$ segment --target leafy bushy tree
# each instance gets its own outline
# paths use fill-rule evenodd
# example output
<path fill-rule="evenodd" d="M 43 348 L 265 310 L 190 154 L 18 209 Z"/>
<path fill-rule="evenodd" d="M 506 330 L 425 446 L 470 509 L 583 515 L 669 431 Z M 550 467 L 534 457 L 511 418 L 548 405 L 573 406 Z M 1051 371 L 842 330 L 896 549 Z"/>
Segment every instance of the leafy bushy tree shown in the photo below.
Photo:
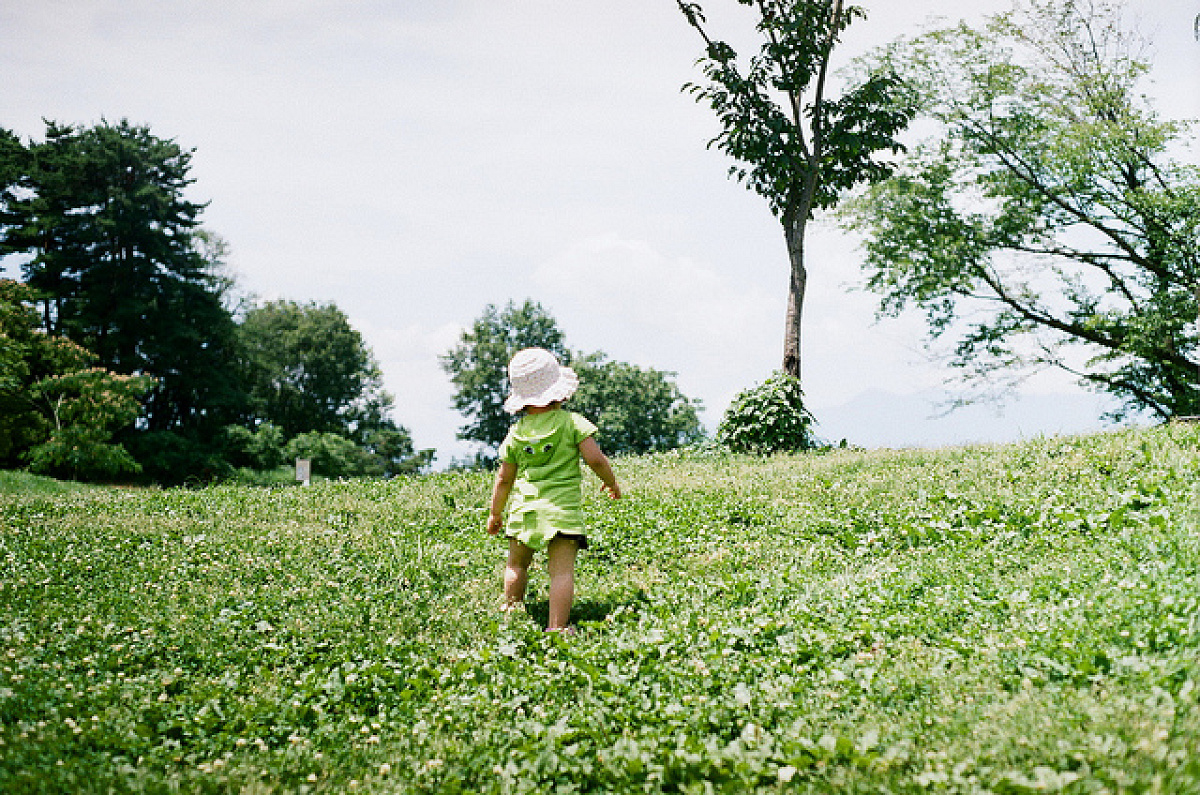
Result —
<path fill-rule="evenodd" d="M 614 454 L 637 454 L 669 450 L 700 441 L 705 435 L 697 413 L 699 403 L 685 397 L 673 380 L 675 374 L 608 360 L 603 353 L 575 354 L 570 363 L 580 377 L 580 388 L 570 400 L 570 408 L 585 415 L 597 425 L 602 435 L 604 449 Z"/>
<path fill-rule="evenodd" d="M 370 428 L 361 435 L 360 447 L 371 457 L 371 474 L 386 477 L 402 475 L 412 475 L 426 470 L 433 462 L 435 451 L 431 449 L 416 450 L 411 435 L 406 428 L 389 423 Z"/>
<path fill-rule="evenodd" d="M 345 314 L 333 304 L 276 301 L 248 309 L 239 330 L 251 400 L 254 430 L 231 428 L 226 436 L 234 459 L 265 464 L 280 458 L 315 457 L 317 471 L 328 476 L 395 475 L 417 472 L 432 462 L 432 451 L 415 452 L 410 433 L 390 418 L 395 399 L 383 389 L 381 370 L 361 334 L 353 328 Z M 294 456 L 296 445 L 312 450 Z M 351 456 L 346 444 L 359 451 Z"/>
<path fill-rule="evenodd" d="M 743 391 L 736 396 L 727 410 L 718 429 L 716 442 L 734 452 L 760 455 L 796 452 L 814 448 L 818 445 L 812 433 L 813 418 L 803 403 L 803 395 L 799 380 L 787 373 L 777 372 L 760 385 Z"/>
<path fill-rule="evenodd" d="M 840 0 L 736 0 L 753 11 L 761 41 L 759 52 L 748 63 L 740 64 L 734 47 L 710 36 L 700 3 L 677 1 L 680 11 L 703 39 L 706 54 L 699 60 L 708 84 L 686 86 L 699 100 L 710 105 L 722 128 L 712 143 L 738 162 L 729 173 L 765 199 L 783 228 L 790 264 L 789 297 L 785 330 L 783 370 L 799 379 L 801 372 L 801 320 L 808 275 L 804 244 L 807 225 L 815 210 L 833 207 L 845 191 L 865 181 L 883 179 L 892 168 L 879 154 L 903 150 L 896 137 L 908 124 L 912 112 L 904 86 L 889 70 L 879 69 L 835 99 L 826 94 L 831 56 L 844 30 L 865 12 Z"/>
<path fill-rule="evenodd" d="M 852 209 L 848 223 L 867 234 L 867 285 L 880 295 L 882 314 L 895 314 L 911 306 L 926 312 L 932 345 L 943 339 L 953 341 L 951 361 L 982 396 L 991 396 L 1000 375 L 1011 385 L 1038 369 L 1060 368 L 1122 401 L 1125 412 L 1148 412 L 1163 418 L 1200 412 L 1200 361 L 1196 321 L 1200 302 L 1200 168 L 1178 160 L 1189 127 L 1160 118 L 1137 88 L 1149 69 L 1144 43 L 1120 24 L 1119 5 L 1075 0 L 1033 0 L 1017 11 L 992 17 L 983 30 L 962 25 L 896 44 L 884 57 L 920 94 L 922 116 L 936 131 L 891 179 L 877 184 Z"/>
<path fill-rule="evenodd" d="M 287 460 L 285 445 L 287 440 L 280 427 L 266 421 L 253 430 L 244 426 L 232 425 L 224 429 L 224 445 L 225 457 L 233 467 L 257 470 L 272 470 L 283 466 Z"/>
<path fill-rule="evenodd" d="M 516 352 L 527 347 L 541 347 L 554 352 L 561 362 L 573 367 L 580 377 L 580 387 L 569 404 L 597 424 L 607 453 L 639 453 L 671 449 L 700 440 L 704 434 L 696 413 L 700 404 L 685 397 L 673 380 L 673 374 L 609 360 L 604 353 L 571 354 L 553 316 L 536 302 L 526 301 L 522 306 L 510 303 L 503 311 L 489 305 L 470 330 L 464 331 L 458 345 L 441 361 L 456 388 L 455 407 L 472 421 L 459 432 L 459 438 L 485 444 L 482 462 L 499 447 L 514 419 L 502 409 L 508 393 L 507 364 Z"/>
<path fill-rule="evenodd" d="M 453 407 L 469 421 L 458 432 L 459 439 L 477 442 L 494 451 L 504 439 L 512 420 L 502 409 L 508 393 L 507 364 L 516 352 L 526 347 L 541 347 L 554 353 L 565 363 L 569 358 L 563 335 L 556 322 L 546 309 L 531 299 L 520 305 L 510 302 L 502 309 L 489 304 L 470 329 L 463 332 L 459 343 L 441 358 L 441 364 L 455 388 Z"/>
<path fill-rule="evenodd" d="M 257 420 L 273 423 L 289 437 L 308 432 L 349 433 L 355 420 L 353 407 L 381 391 L 381 375 L 377 364 L 359 332 L 351 326 L 346 315 L 333 304 L 302 304 L 290 301 L 274 301 L 248 310 L 240 326 L 240 338 L 245 357 L 253 413 Z"/>
<path fill-rule="evenodd" d="M 31 470 L 36 473 L 66 477 L 78 480 L 113 480 L 141 472 L 141 467 L 122 444 L 112 442 L 113 432 L 132 424 L 140 411 L 140 399 L 152 386 L 152 378 L 115 375 L 101 368 L 88 368 L 46 378 L 36 383 L 31 391 L 33 399 L 46 407 L 53 424 L 48 440 L 32 447 L 28 454 Z"/>
<path fill-rule="evenodd" d="M 140 410 L 140 400 L 153 385 L 150 378 L 118 375 L 92 365 L 96 357 L 66 338 L 50 336 L 37 328 L 38 314 L 33 305 L 33 291 L 26 285 L 8 279 L 0 281 L 0 465 L 11 467 L 27 462 L 35 472 L 85 480 L 110 480 L 138 472 L 140 467 L 121 443 L 112 441 L 115 433 L 132 425 Z"/>

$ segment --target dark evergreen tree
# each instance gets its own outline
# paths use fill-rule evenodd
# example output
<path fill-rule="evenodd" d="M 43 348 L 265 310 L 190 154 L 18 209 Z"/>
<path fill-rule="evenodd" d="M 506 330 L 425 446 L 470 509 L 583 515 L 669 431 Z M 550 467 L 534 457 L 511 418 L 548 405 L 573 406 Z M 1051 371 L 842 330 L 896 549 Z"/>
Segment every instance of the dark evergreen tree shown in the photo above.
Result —
<path fill-rule="evenodd" d="M 10 229 L 15 219 L 9 206 L 20 191 L 22 180 L 28 172 L 30 155 L 28 150 L 17 136 L 11 131 L 0 128 L 0 233 Z M 0 256 L 4 254 L 4 249 L 0 249 Z"/>
<path fill-rule="evenodd" d="M 0 254 L 22 253 L 30 258 L 22 265 L 27 283 L 39 294 L 43 323 L 48 333 L 64 335 L 97 355 L 101 366 L 118 373 L 154 376 L 156 387 L 146 400 L 139 425 L 145 431 L 174 433 L 202 445 L 222 426 L 243 416 L 244 396 L 236 378 L 235 323 L 216 290 L 212 268 L 197 239 L 198 218 L 204 206 L 186 199 L 192 152 L 124 121 L 114 125 L 105 122 L 87 129 L 48 123 L 45 141 L 30 144 L 17 175 L 9 174 L 4 227 L 0 231 Z"/>
<path fill-rule="evenodd" d="M 26 282 L 38 292 L 42 327 L 52 335 L 63 334 L 64 307 L 73 307 L 81 273 L 87 268 L 84 256 L 87 248 L 82 231 L 87 222 L 83 210 L 97 204 L 96 196 L 89 194 L 81 178 L 82 164 L 70 140 L 73 130 L 48 122 L 46 141 L 25 146 L 11 133 L 5 132 L 4 200 L 3 233 L 0 237 L 0 255 L 15 254 L 33 258 L 25 267 Z"/>

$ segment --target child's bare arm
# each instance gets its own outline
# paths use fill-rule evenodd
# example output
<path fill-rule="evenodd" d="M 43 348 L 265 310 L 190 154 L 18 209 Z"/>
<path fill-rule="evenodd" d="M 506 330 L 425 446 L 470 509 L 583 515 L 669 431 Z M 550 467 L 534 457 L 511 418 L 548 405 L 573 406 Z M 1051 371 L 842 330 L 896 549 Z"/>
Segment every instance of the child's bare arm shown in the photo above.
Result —
<path fill-rule="evenodd" d="M 610 494 L 613 499 L 619 499 L 621 495 L 621 490 L 618 484 L 608 459 L 599 447 L 594 438 L 588 437 L 579 444 L 580 455 L 583 459 L 604 484 L 603 488 Z"/>
<path fill-rule="evenodd" d="M 487 524 L 487 533 L 494 535 L 498 534 L 503 527 L 503 512 L 511 491 L 517 471 L 516 465 L 508 462 L 501 464 L 495 479 Z"/>

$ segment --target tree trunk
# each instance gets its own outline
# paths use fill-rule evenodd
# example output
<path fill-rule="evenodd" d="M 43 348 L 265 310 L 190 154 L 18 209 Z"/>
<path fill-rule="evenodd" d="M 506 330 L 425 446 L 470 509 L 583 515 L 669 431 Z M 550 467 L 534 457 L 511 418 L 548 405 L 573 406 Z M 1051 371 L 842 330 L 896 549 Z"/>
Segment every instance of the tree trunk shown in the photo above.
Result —
<path fill-rule="evenodd" d="M 1195 396 L 1193 403 L 1193 414 L 1200 415 L 1200 360 L 1197 364 L 1198 374 L 1197 387 L 1194 392 Z M 1194 286 L 1194 291 L 1197 302 L 1197 329 L 1200 333 L 1200 282 Z M 1200 38 L 1200 16 L 1197 16 L 1197 27 L 1198 38 Z"/>
<path fill-rule="evenodd" d="M 790 268 L 788 302 L 785 326 L 783 365 L 783 372 L 799 380 L 801 376 L 801 325 L 807 278 L 807 273 L 804 263 L 804 227 L 803 223 L 789 225 L 786 231 Z"/>

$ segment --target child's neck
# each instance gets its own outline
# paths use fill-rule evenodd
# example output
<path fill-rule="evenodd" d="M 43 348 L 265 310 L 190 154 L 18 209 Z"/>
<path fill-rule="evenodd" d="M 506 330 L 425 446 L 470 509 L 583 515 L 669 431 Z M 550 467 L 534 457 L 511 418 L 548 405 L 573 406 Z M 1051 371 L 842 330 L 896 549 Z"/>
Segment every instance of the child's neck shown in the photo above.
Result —
<path fill-rule="evenodd" d="M 525 408 L 526 413 L 532 415 L 546 413 L 555 410 L 561 405 L 557 402 L 546 406 L 529 406 Z"/>

